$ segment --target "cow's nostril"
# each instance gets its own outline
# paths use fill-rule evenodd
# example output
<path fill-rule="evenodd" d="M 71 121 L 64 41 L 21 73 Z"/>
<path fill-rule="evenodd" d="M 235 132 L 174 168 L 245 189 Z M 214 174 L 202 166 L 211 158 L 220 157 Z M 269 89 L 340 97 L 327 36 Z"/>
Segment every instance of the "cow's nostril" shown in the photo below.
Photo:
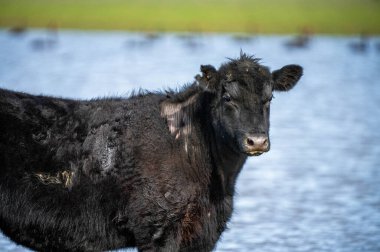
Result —
<path fill-rule="evenodd" d="M 254 141 L 252 139 L 248 138 L 247 139 L 246 141 L 248 145 L 253 146 L 254 145 Z"/>

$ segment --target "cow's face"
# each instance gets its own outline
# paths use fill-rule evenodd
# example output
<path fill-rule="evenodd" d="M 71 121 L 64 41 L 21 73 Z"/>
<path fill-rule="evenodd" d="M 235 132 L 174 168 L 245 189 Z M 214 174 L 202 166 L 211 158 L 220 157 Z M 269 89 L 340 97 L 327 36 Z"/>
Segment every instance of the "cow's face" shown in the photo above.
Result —
<path fill-rule="evenodd" d="M 222 65 L 218 71 L 210 65 L 201 67 L 204 76 L 198 76 L 199 83 L 215 93 L 211 104 L 212 122 L 214 129 L 224 142 L 232 147 L 235 151 L 249 155 L 259 155 L 268 151 L 270 147 L 269 132 L 269 122 L 270 104 L 273 97 L 273 91 L 286 91 L 291 89 L 295 85 L 302 75 L 302 68 L 297 65 L 288 65 L 271 73 L 268 68 L 260 65 L 257 60 L 243 54 L 238 60 L 231 60 L 229 63 Z"/>

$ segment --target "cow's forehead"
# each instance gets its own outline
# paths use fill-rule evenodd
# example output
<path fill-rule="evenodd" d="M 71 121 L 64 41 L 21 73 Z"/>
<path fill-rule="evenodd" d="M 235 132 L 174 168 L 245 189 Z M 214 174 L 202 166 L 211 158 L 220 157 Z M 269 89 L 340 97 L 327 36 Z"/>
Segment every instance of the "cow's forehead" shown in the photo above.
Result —
<path fill-rule="evenodd" d="M 264 94 L 272 92 L 272 87 L 271 76 L 269 70 L 265 67 L 261 68 L 251 69 L 251 71 L 241 71 L 233 73 L 232 76 L 233 82 L 227 85 L 228 87 L 227 89 L 232 92 L 238 94 L 243 94 L 245 93 L 250 94 L 254 93 L 258 95 Z"/>
<path fill-rule="evenodd" d="M 259 65 L 255 65 L 257 66 L 252 66 L 246 70 L 247 73 L 257 80 L 261 80 L 263 81 L 267 80 L 271 78 L 271 74 L 268 67 Z"/>
<path fill-rule="evenodd" d="M 267 67 L 260 64 L 256 61 L 248 60 L 240 60 L 242 61 L 237 61 L 238 69 L 241 71 L 249 72 L 262 75 L 266 77 L 270 77 L 270 72 L 268 68 Z"/>
<path fill-rule="evenodd" d="M 251 105 L 253 103 L 257 103 L 264 100 L 269 100 L 272 95 L 272 87 L 269 83 L 259 87 L 253 88 L 248 88 L 247 86 L 241 85 L 240 86 L 238 82 L 231 82 L 225 89 L 226 91 L 235 101 L 242 102 L 247 105 Z"/>
<path fill-rule="evenodd" d="M 268 67 L 264 66 L 259 63 L 260 59 L 255 58 L 242 54 L 240 58 L 236 59 L 231 59 L 231 61 L 222 65 L 219 69 L 219 74 L 222 79 L 226 80 L 228 88 L 227 89 L 233 94 L 240 94 L 240 96 L 252 95 L 263 96 L 267 96 L 271 95 L 272 89 L 271 73 Z"/>
<path fill-rule="evenodd" d="M 262 80 L 269 79 L 271 78 L 271 74 L 268 67 L 261 65 L 255 60 L 250 59 L 247 59 L 243 60 L 235 60 L 221 66 L 219 70 L 220 74 L 223 75 L 222 78 L 231 79 L 235 79 L 240 78 L 246 76 L 250 76 L 256 79 L 257 80 Z"/>

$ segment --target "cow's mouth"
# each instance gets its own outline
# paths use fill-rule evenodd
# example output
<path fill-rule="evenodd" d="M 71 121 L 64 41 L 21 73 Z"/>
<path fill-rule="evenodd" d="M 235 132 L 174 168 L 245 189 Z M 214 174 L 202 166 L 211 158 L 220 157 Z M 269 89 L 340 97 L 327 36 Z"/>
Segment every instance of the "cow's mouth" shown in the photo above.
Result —
<path fill-rule="evenodd" d="M 259 156 L 269 151 L 269 148 L 265 149 L 263 149 L 249 150 L 245 149 L 241 150 L 242 153 L 248 156 Z"/>
<path fill-rule="evenodd" d="M 264 151 L 253 151 L 245 153 L 249 156 L 258 156 L 264 153 Z"/>

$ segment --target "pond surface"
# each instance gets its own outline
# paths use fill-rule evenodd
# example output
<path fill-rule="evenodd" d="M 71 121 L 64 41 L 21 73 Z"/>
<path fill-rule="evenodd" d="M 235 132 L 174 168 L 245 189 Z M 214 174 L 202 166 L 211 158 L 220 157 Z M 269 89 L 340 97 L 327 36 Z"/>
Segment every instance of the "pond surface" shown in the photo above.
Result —
<path fill-rule="evenodd" d="M 336 37 L 314 36 L 306 48 L 289 48 L 284 45 L 292 38 L 288 36 L 260 36 L 248 38 L 229 35 L 157 34 L 147 34 L 119 32 L 99 32 L 61 31 L 57 33 L 34 29 L 24 34 L 14 35 L 0 29 L 0 87 L 26 92 L 75 98 L 86 98 L 127 95 L 131 90 L 140 88 L 154 90 L 170 87 L 178 87 L 193 80 L 199 69 L 200 64 L 211 64 L 218 66 L 229 57 L 234 58 L 239 56 L 240 49 L 263 59 L 262 63 L 274 70 L 290 63 L 296 63 L 304 66 L 304 76 L 298 85 L 288 93 L 276 93 L 271 108 L 271 135 L 272 147 L 269 153 L 249 159 L 238 179 L 233 218 L 218 244 L 215 251 L 258 251 L 275 252 L 332 251 L 339 252 L 380 251 L 380 37 L 375 37 L 365 41 L 364 51 L 353 45 L 360 40 L 355 37 Z M 0 251 L 28 251 L 10 242 L 5 236 L 0 236 Z"/>

